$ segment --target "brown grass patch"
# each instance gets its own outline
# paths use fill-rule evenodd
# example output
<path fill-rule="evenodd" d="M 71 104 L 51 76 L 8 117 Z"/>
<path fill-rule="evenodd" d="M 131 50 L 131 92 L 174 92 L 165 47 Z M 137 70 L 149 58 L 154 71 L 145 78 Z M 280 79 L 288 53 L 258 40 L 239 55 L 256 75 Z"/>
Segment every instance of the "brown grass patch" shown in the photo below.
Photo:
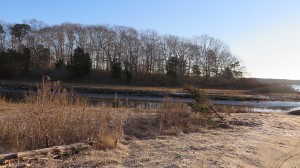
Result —
<path fill-rule="evenodd" d="M 50 79 L 44 79 L 37 93 L 26 95 L 25 104 L 22 105 L 23 107 L 12 113 L 6 112 L 7 115 L 3 116 L 3 120 L 0 120 L 0 144 L 11 151 L 15 151 L 35 149 L 66 144 L 70 144 L 87 140 L 91 140 L 96 143 L 95 147 L 106 148 L 111 148 L 115 146 L 111 144 L 117 142 L 123 137 L 123 122 L 126 115 L 125 113 L 121 113 L 116 109 L 109 108 L 97 109 L 88 106 L 87 100 L 75 96 L 62 88 L 60 82 L 51 82 Z"/>
<path fill-rule="evenodd" d="M 147 139 L 152 138 L 158 135 L 177 135 L 180 133 L 188 133 L 200 131 L 203 129 L 206 129 L 213 126 L 214 121 L 199 113 L 192 112 L 191 108 L 186 104 L 172 101 L 170 98 L 166 98 L 163 105 L 163 108 L 159 109 L 155 111 L 147 111 L 140 113 L 134 112 L 133 116 L 129 117 L 125 125 L 125 131 L 126 135 L 130 137 L 134 137 L 142 139 Z"/>
<path fill-rule="evenodd" d="M 175 134 L 182 132 L 186 133 L 191 132 L 195 130 L 195 126 L 198 127 L 201 125 L 201 118 L 195 113 L 191 112 L 191 110 L 186 104 L 173 102 L 168 100 L 166 100 L 164 104 L 164 108 L 158 113 L 159 127 L 159 129 L 161 133 L 165 133 L 170 135 Z"/>

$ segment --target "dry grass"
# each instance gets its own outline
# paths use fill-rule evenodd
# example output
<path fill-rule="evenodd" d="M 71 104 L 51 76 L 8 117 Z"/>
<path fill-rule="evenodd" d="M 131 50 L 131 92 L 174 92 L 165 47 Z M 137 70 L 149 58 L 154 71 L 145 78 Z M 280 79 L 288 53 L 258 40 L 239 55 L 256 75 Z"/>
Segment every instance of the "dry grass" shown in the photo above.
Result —
<path fill-rule="evenodd" d="M 7 102 L 5 99 L 5 97 L 1 96 L 0 97 L 0 104 L 1 106 L 6 104 Z"/>
<path fill-rule="evenodd" d="M 188 133 L 200 131 L 214 125 L 215 120 L 213 115 L 207 115 L 202 111 L 194 112 L 192 108 L 186 104 L 175 102 L 168 98 L 165 99 L 163 108 L 159 109 L 147 109 L 147 111 L 128 109 L 127 103 L 121 102 L 116 96 L 113 107 L 94 107 L 90 106 L 87 100 L 77 97 L 72 93 L 62 88 L 60 82 L 51 82 L 50 79 L 45 78 L 39 87 L 37 92 L 25 96 L 25 103 L 16 104 L 8 103 L 4 101 L 0 102 L 5 104 L 6 110 L 0 112 L 0 144 L 10 152 L 43 148 L 52 146 L 70 144 L 90 140 L 95 142 L 95 149 L 105 149 L 114 150 L 123 145 L 118 142 L 123 141 L 124 136 L 128 140 L 134 137 L 145 139 L 152 139 L 161 135 L 178 135 L 182 133 Z M 101 166 L 109 164 L 118 165 L 124 161 L 113 158 L 109 160 L 93 159 L 87 163 L 89 153 L 84 156 L 69 158 L 69 162 L 52 160 L 51 159 L 44 163 L 38 165 L 49 167 L 73 167 L 85 165 L 96 166 Z M 141 162 L 148 162 L 151 160 L 147 157 L 143 157 Z M 79 159 L 84 157 L 84 160 Z"/>
<path fill-rule="evenodd" d="M 188 133 L 200 131 L 203 129 L 206 129 L 213 126 L 215 121 L 211 118 L 207 117 L 208 116 L 198 113 L 192 112 L 191 108 L 186 104 L 178 102 L 174 102 L 171 98 L 165 98 L 163 105 L 163 107 L 154 111 L 149 110 L 144 112 L 134 112 L 131 117 L 128 117 L 125 126 L 125 132 L 127 136 L 134 137 L 142 139 L 147 139 L 155 137 L 158 135 L 177 135 L 181 133 Z"/>
<path fill-rule="evenodd" d="M 95 142 L 97 148 L 114 148 L 123 136 L 123 122 L 126 114 L 115 109 L 111 108 L 95 109 L 88 106 L 88 102 L 85 100 L 77 97 L 63 89 L 62 88 L 60 82 L 51 82 L 50 79 L 44 79 L 37 93 L 26 95 L 25 102 L 18 110 L 12 113 L 6 112 L 3 120 L 0 120 L 0 144 L 11 151 L 16 151 L 41 148 L 52 146 L 82 142 L 86 140 L 91 140 Z"/>
<path fill-rule="evenodd" d="M 294 90 L 291 86 L 285 85 L 274 84 L 267 86 L 251 90 L 250 93 L 257 94 L 284 94 L 282 95 L 287 94 L 295 94 L 297 93 L 295 89 Z"/>
<path fill-rule="evenodd" d="M 163 109 L 161 109 L 158 113 L 159 128 L 159 132 L 165 134 L 177 134 L 180 132 L 186 133 L 198 131 L 205 125 L 205 127 L 207 123 L 203 115 L 200 115 L 191 111 L 190 106 L 189 108 L 186 104 L 173 102 L 167 99 L 166 100 Z"/>

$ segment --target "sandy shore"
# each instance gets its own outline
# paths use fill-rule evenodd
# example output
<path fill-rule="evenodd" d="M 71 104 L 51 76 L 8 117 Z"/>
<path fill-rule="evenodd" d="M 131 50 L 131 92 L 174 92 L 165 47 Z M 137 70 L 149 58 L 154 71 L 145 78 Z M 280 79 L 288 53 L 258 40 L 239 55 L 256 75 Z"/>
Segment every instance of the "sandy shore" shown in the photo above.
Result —
<path fill-rule="evenodd" d="M 175 136 L 160 136 L 149 140 L 134 139 L 123 142 L 118 149 L 107 151 L 95 151 L 70 159 L 63 161 L 60 165 L 75 167 L 84 167 L 88 164 L 91 167 L 157 167 L 174 168 L 181 167 L 196 168 L 200 167 L 209 168 L 215 167 L 230 168 L 249 168 L 253 167 L 274 168 L 295 168 L 300 167 L 300 116 L 287 115 L 286 113 L 236 113 L 226 117 L 233 125 L 233 129 L 221 129 L 221 128 L 206 130 L 202 132 L 187 134 L 182 134 Z"/>
<path fill-rule="evenodd" d="M 201 132 L 186 134 L 182 134 L 171 136 L 159 136 L 151 139 L 136 139 L 126 140 L 122 142 L 117 149 L 105 151 L 89 151 L 67 159 L 63 161 L 61 160 L 53 160 L 41 166 L 68 167 L 106 167 L 166 167 L 170 168 L 183 167 L 225 167 L 223 168 L 242 167 L 249 168 L 253 167 L 280 168 L 300 167 L 300 116 L 295 116 L 284 113 L 234 113 L 226 117 L 228 121 L 232 124 L 233 129 L 224 129 L 220 128 L 205 130 Z"/>
<path fill-rule="evenodd" d="M 114 166 L 121 167 L 248 167 L 300 167 L 300 116 L 293 116 L 281 113 L 280 114 L 252 113 L 246 113 L 242 114 L 232 114 L 228 118 L 233 125 L 233 129 L 214 129 L 205 131 L 202 133 L 182 134 L 178 136 L 163 136 L 148 140 L 133 140 L 128 142 L 128 151 L 129 155 L 119 164 Z"/>

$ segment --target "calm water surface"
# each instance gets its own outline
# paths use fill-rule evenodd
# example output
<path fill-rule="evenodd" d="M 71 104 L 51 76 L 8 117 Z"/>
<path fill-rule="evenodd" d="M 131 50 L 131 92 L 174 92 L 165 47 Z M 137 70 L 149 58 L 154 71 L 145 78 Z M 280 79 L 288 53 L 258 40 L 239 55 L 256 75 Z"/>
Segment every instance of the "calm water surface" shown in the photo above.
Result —
<path fill-rule="evenodd" d="M 225 107 L 230 109 L 230 111 L 243 112 L 288 112 L 294 110 L 300 110 L 300 102 L 282 101 L 246 101 L 224 100 L 213 100 L 212 103 L 218 107 Z M 119 105 L 132 107 L 135 108 L 159 108 L 163 107 L 163 103 L 168 100 L 166 98 L 156 97 L 139 96 L 125 95 L 101 94 L 78 94 L 87 98 L 95 105 L 99 106 L 116 105 L 116 100 Z M 24 91 L 11 90 L 4 88 L 0 88 L 0 96 L 4 95 L 12 100 L 20 100 L 24 95 Z M 187 98 L 173 98 L 170 100 L 184 103 L 192 103 L 194 100 Z M 300 90 L 300 85 L 296 85 L 299 86 Z"/>

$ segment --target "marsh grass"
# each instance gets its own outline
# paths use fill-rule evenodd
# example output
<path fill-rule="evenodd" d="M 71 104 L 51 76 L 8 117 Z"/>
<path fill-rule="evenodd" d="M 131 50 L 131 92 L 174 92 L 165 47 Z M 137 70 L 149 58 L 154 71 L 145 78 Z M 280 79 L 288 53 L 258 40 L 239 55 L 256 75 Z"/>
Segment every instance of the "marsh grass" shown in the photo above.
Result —
<path fill-rule="evenodd" d="M 13 151 L 28 150 L 42 148 L 59 145 L 70 144 L 90 140 L 95 142 L 95 147 L 103 149 L 110 148 L 114 148 L 123 137 L 123 122 L 126 115 L 125 113 L 113 108 L 96 108 L 90 107 L 87 100 L 76 96 L 75 94 L 62 88 L 60 82 L 51 82 L 49 78 L 45 77 L 39 87 L 37 93 L 31 93 L 25 96 L 25 104 L 14 113 L 8 113 L 3 121 L 0 121 L 0 144 Z"/>
<path fill-rule="evenodd" d="M 271 85 L 267 85 L 269 86 L 262 87 L 255 89 L 251 90 L 250 93 L 257 94 L 295 94 L 296 92 L 297 91 L 290 86 L 286 85 L 273 84 Z"/>
<path fill-rule="evenodd" d="M 164 108 L 158 113 L 159 127 L 160 132 L 164 134 L 176 134 L 180 132 L 187 133 L 195 132 L 199 131 L 203 129 L 206 129 L 214 125 L 214 121 L 206 115 L 204 114 L 206 113 L 200 114 L 202 113 L 196 113 L 192 111 L 191 107 L 186 104 L 171 101 L 167 98 L 164 104 Z"/>
<path fill-rule="evenodd" d="M 207 116 L 200 114 L 202 113 L 197 113 L 193 112 L 191 108 L 187 104 L 173 101 L 171 98 L 165 98 L 163 103 L 163 107 L 155 110 L 154 112 L 149 110 L 145 112 L 141 113 L 135 112 L 134 117 L 129 117 L 124 128 L 127 136 L 136 137 L 136 138 L 145 139 L 153 138 L 158 135 L 177 135 L 181 133 L 186 133 L 197 132 L 211 127 L 215 124 L 213 120 L 208 120 Z"/>

